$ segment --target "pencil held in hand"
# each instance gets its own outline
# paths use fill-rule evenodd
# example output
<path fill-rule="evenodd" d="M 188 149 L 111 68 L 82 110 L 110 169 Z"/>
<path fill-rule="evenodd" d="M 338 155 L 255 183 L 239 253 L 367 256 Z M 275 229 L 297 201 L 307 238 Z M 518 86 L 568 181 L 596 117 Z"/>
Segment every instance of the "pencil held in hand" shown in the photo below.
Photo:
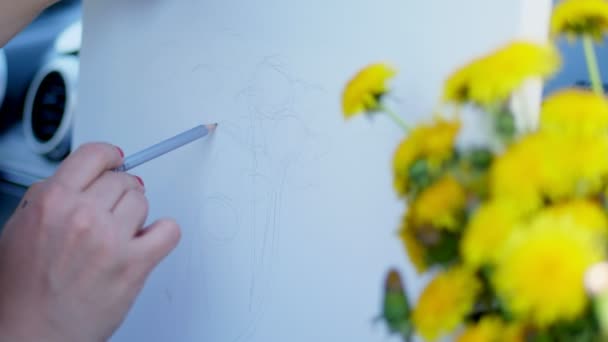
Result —
<path fill-rule="evenodd" d="M 202 138 L 215 131 L 217 123 L 214 124 L 200 125 L 178 135 L 168 139 L 125 158 L 123 165 L 122 165 L 113 171 L 125 172 L 156 158 L 194 141 Z"/>

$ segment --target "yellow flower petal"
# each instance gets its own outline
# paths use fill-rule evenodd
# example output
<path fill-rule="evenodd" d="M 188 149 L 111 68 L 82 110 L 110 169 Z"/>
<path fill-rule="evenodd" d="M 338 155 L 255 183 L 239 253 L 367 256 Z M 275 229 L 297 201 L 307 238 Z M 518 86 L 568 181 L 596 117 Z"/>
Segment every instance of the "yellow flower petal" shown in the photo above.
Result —
<path fill-rule="evenodd" d="M 446 80 L 443 97 L 445 101 L 462 104 L 471 103 L 486 108 L 500 104 L 508 100 L 512 93 L 528 79 L 537 77 L 547 78 L 557 71 L 561 63 L 557 49 L 551 45 L 541 45 L 523 41 L 516 41 L 488 55 L 477 59 L 457 71 Z"/>
<path fill-rule="evenodd" d="M 478 268 L 485 265 L 490 265 L 495 263 L 497 258 L 497 251 L 501 250 L 504 244 L 519 221 L 522 215 L 512 203 L 498 202 L 488 202 L 477 209 L 468 223 L 461 241 L 461 250 L 465 263 L 473 268 Z"/>
<path fill-rule="evenodd" d="M 514 324 L 508 324 L 498 317 L 494 316 L 485 316 L 477 324 L 468 326 L 462 334 L 457 338 L 456 342 L 524 342 L 524 332 L 521 326 Z"/>
<path fill-rule="evenodd" d="M 517 210 L 517 206 L 512 203 L 494 201 L 486 203 L 476 210 L 468 224 L 461 241 L 461 250 L 465 263 L 474 269 L 486 265 L 492 265 L 496 263 L 500 252 L 514 229 L 521 224 L 525 215 Z M 535 218 L 537 224 L 547 225 L 558 224 L 560 220 L 568 221 L 601 236 L 608 237 L 608 218 L 599 204 L 585 199 L 578 199 L 555 205 L 546 209 Z"/>
<path fill-rule="evenodd" d="M 571 201 L 560 203 L 543 210 L 536 218 L 536 224 L 549 226 L 553 224 L 558 225 L 562 222 L 568 222 L 590 232 L 603 237 L 608 237 L 608 218 L 600 204 L 587 199 L 576 199 Z"/>
<path fill-rule="evenodd" d="M 445 271 L 432 280 L 422 293 L 413 312 L 412 319 L 417 332 L 427 340 L 434 340 L 446 333 L 450 333 L 462 323 L 466 315 L 472 311 L 475 300 L 482 288 L 482 284 L 471 271 L 461 267 L 458 267 Z"/>
<path fill-rule="evenodd" d="M 525 137 L 515 144 L 511 146 L 504 154 L 498 157 L 491 167 L 489 176 L 490 190 L 492 197 L 507 201 L 518 206 L 518 211 L 525 213 L 538 208 L 542 203 L 541 183 L 546 173 L 544 164 L 539 159 L 546 151 L 547 143 L 544 136 L 537 134 L 533 134 Z"/>
<path fill-rule="evenodd" d="M 604 0 L 563 0 L 554 9 L 551 21 L 551 34 L 554 36 L 562 34 L 571 38 L 575 36 L 589 35 L 599 40 L 608 29 L 608 2 Z"/>
<path fill-rule="evenodd" d="M 422 149 L 421 147 L 424 142 L 420 133 L 419 128 L 415 128 L 409 135 L 409 136 L 400 143 L 395 152 L 393 160 L 394 186 L 399 195 L 406 195 L 410 186 L 410 182 L 409 175 L 410 169 L 414 162 L 423 156 Z"/>
<path fill-rule="evenodd" d="M 399 231 L 399 236 L 408 255 L 410 261 L 415 268 L 418 273 L 422 273 L 427 270 L 428 266 L 426 260 L 426 249 L 420 242 L 417 238 L 414 228 L 410 223 L 409 217 L 407 215 L 403 220 L 402 226 Z"/>
<path fill-rule="evenodd" d="M 591 136 L 601 134 L 608 135 L 608 100 L 603 96 L 599 96 L 592 92 L 578 89 L 566 89 L 553 94 L 544 101 L 541 113 L 540 125 L 542 130 L 562 134 L 580 136 Z"/>
<path fill-rule="evenodd" d="M 370 65 L 359 72 L 354 78 L 350 80 L 343 92 L 342 107 L 345 118 L 349 118 L 363 112 L 369 112 L 379 109 L 380 105 L 378 99 L 383 95 L 389 91 L 387 82 L 396 75 L 396 71 L 391 67 L 386 64 L 379 63 Z"/>
<path fill-rule="evenodd" d="M 454 231 L 458 229 L 459 220 L 463 215 L 467 200 L 465 189 L 452 177 L 446 176 L 423 191 L 411 206 L 411 214 L 414 226 L 431 226 L 437 229 L 445 229 L 450 231 Z"/>
<path fill-rule="evenodd" d="M 405 195 L 408 190 L 410 185 L 409 172 L 414 162 L 420 159 L 425 159 L 431 168 L 439 168 L 441 164 L 453 156 L 455 140 L 460 130 L 460 121 L 453 121 L 440 120 L 428 125 L 423 124 L 415 127 L 409 135 L 399 145 L 394 155 L 393 163 L 394 181 L 394 187 L 398 194 Z"/>
<path fill-rule="evenodd" d="M 595 137 L 584 136 L 570 137 L 558 134 L 548 134 L 542 132 L 528 135 L 515 144 L 511 145 L 505 154 L 497 158 L 490 171 L 490 183 L 491 193 L 494 198 L 500 198 L 517 204 L 523 213 L 539 208 L 546 198 L 556 201 L 571 197 L 578 197 L 599 194 L 608 176 L 608 140 L 607 136 Z"/>

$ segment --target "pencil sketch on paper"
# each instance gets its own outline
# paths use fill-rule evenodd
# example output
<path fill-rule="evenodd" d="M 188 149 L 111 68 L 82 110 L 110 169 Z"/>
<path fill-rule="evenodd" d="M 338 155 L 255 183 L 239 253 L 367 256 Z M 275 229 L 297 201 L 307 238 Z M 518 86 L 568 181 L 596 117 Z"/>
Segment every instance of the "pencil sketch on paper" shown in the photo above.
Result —
<path fill-rule="evenodd" d="M 221 194 L 213 194 L 205 197 L 204 200 L 205 206 L 201 214 L 203 227 L 206 227 L 209 236 L 216 242 L 221 243 L 228 243 L 234 239 L 238 233 L 240 226 L 240 216 L 237 208 L 231 199 Z M 218 226 L 217 222 L 221 222 L 222 224 Z"/>
<path fill-rule="evenodd" d="M 246 86 L 235 93 L 235 100 L 242 108 L 241 115 L 230 118 L 220 123 L 221 133 L 228 141 L 224 144 L 230 144 L 240 151 L 228 161 L 217 156 L 208 164 L 217 168 L 218 177 L 230 178 L 236 185 L 231 187 L 234 192 L 216 191 L 205 194 L 201 221 L 206 239 L 218 244 L 228 245 L 240 239 L 249 241 L 246 261 L 250 266 L 243 288 L 247 291 L 248 303 L 243 303 L 242 310 L 247 313 L 246 323 L 234 336 L 233 342 L 250 339 L 255 333 L 258 321 L 263 317 L 268 298 L 272 291 L 275 265 L 280 259 L 279 249 L 283 224 L 282 215 L 285 203 L 284 196 L 294 178 L 299 177 L 302 172 L 292 172 L 303 168 L 303 160 L 319 158 L 323 153 L 312 147 L 321 135 L 305 118 L 306 113 L 299 112 L 297 97 L 299 93 L 308 91 L 320 96 L 324 94 L 322 88 L 292 77 L 278 55 L 272 56 L 264 59 L 256 65 Z"/>

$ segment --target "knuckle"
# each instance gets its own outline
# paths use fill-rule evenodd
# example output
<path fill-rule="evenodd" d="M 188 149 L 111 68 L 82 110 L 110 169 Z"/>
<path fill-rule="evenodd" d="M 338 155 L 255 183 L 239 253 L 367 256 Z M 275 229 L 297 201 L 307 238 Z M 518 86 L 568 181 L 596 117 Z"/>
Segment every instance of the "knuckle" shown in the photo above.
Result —
<path fill-rule="evenodd" d="M 61 205 L 62 201 L 65 200 L 66 194 L 66 189 L 61 185 L 55 182 L 46 182 L 48 183 L 35 185 L 36 197 L 37 197 L 36 202 L 38 204 L 38 208 L 42 211 L 43 214 L 47 214 L 52 213 L 57 205 Z"/>
<path fill-rule="evenodd" d="M 87 154 L 96 154 L 103 153 L 104 150 L 105 152 L 105 148 L 104 144 L 98 143 L 86 143 L 82 145 L 77 149 L 77 152 L 81 152 Z"/>
<path fill-rule="evenodd" d="M 122 173 L 110 171 L 111 170 L 108 170 L 103 173 L 102 177 L 105 184 L 103 185 L 111 185 L 115 187 L 118 185 L 121 187 L 126 187 L 129 183 L 129 181 L 128 176 Z"/>
<path fill-rule="evenodd" d="M 74 154 L 75 155 L 98 156 L 108 155 L 112 150 L 109 144 L 102 143 L 85 143 L 78 148 Z"/>
<path fill-rule="evenodd" d="M 70 228 L 77 233 L 87 232 L 91 230 L 95 224 L 95 211 L 87 205 L 81 204 L 71 215 L 69 219 L 69 224 Z"/>
<path fill-rule="evenodd" d="M 76 248 L 86 249 L 87 250 L 92 251 L 96 250 L 96 246 L 98 237 L 95 233 L 94 221 L 94 214 L 84 207 L 85 206 L 80 205 L 67 216 L 64 228 L 67 241 Z"/>

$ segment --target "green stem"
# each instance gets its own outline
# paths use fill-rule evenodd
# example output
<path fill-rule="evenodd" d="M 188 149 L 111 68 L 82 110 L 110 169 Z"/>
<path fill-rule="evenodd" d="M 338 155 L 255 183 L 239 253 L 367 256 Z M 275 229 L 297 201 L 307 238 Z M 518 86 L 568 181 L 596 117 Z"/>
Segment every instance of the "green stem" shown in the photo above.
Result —
<path fill-rule="evenodd" d="M 501 140 L 501 143 L 505 146 L 509 145 L 513 140 L 516 134 L 515 119 L 514 115 L 500 104 L 493 104 L 485 108 L 485 111 L 491 115 L 493 122 L 494 130 L 497 135 Z"/>
<path fill-rule="evenodd" d="M 409 323 L 404 323 L 406 324 L 402 324 L 401 328 L 401 332 L 400 334 L 402 338 L 403 342 L 411 342 L 413 341 L 413 337 L 412 328 Z"/>
<path fill-rule="evenodd" d="M 400 117 L 392 110 L 386 107 L 381 107 L 380 110 L 384 112 L 399 126 L 405 131 L 407 132 L 409 131 L 409 127 L 405 121 Z"/>
<path fill-rule="evenodd" d="M 584 35 L 582 39 L 583 43 L 584 51 L 587 64 L 589 72 L 591 83 L 593 91 L 598 95 L 602 95 L 604 94 L 602 81 L 600 72 L 594 47 L 592 37 L 588 35 Z"/>

